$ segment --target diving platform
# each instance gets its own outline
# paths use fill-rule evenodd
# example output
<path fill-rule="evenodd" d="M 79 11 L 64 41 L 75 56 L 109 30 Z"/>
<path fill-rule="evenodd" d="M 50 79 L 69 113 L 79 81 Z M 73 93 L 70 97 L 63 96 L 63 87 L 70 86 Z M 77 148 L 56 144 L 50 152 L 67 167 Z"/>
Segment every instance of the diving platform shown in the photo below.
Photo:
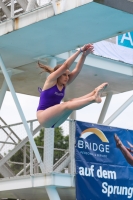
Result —
<path fill-rule="evenodd" d="M 37 60 L 44 62 L 45 60 L 48 64 L 50 58 L 57 58 L 59 54 L 72 51 L 80 47 L 86 43 L 94 43 L 133 30 L 132 24 L 133 18 L 131 11 L 132 2 L 123 0 L 120 1 L 126 6 L 121 6 L 120 2 L 108 1 L 100 1 L 84 0 L 79 1 L 63 0 L 61 1 L 55 1 L 55 4 L 49 3 L 43 6 L 35 8 L 30 11 L 25 12 L 20 15 L 8 19 L 0 24 L 0 53 L 7 69 L 13 70 L 13 71 L 17 69 L 22 71 L 19 74 L 12 76 L 12 81 L 16 92 L 36 96 L 40 96 L 36 89 L 38 86 L 42 86 L 45 80 L 45 75 L 39 76 L 39 70 L 37 66 Z M 87 82 L 80 88 L 84 87 L 84 93 L 90 92 L 91 90 L 104 81 L 110 80 L 110 91 L 112 91 L 114 87 L 113 83 L 109 77 L 114 77 L 115 73 L 108 68 L 108 63 L 113 63 L 114 62 L 103 57 L 93 56 L 94 63 L 87 63 L 86 67 L 83 67 L 83 77 L 81 74 L 80 80 L 84 80 L 84 74 L 87 74 L 86 80 Z M 131 90 L 130 81 L 129 81 L 127 89 L 121 88 L 121 73 L 117 75 L 119 76 L 116 81 L 117 89 L 116 93 L 118 93 Z M 117 62 L 122 68 L 120 71 L 123 72 L 123 66 L 130 70 L 131 65 L 125 64 L 127 63 Z M 77 79 L 74 85 L 71 86 L 71 96 L 69 90 L 69 98 L 73 98 L 73 89 L 79 80 Z M 0 74 L 0 85 L 1 87 L 4 79 L 2 74 Z M 99 71 L 98 78 L 93 81 L 96 71 Z M 76 92 L 77 96 L 83 95 L 77 88 Z M 58 63 L 64 62 L 64 59 L 57 59 Z M 125 73 L 124 79 L 128 80 L 129 76 Z M 100 69 L 103 64 L 103 62 L 107 64 L 104 68 Z M 96 66 L 95 61 L 100 63 L 97 69 L 97 64 Z M 103 72 L 104 72 L 106 79 L 102 77 Z M 65 7 L 63 8 L 63 2 L 65 2 Z M 84 83 L 84 81 L 80 81 L 80 83 Z M 88 72 L 91 68 L 91 73 Z M 89 84 L 90 83 L 94 82 L 94 84 Z M 88 91 L 88 85 L 90 86 Z"/>

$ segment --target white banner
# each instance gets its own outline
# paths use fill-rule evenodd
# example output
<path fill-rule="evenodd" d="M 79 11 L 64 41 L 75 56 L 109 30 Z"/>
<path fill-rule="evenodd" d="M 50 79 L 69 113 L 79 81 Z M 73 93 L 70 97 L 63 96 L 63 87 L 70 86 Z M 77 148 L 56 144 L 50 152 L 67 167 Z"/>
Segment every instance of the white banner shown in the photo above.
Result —
<path fill-rule="evenodd" d="M 108 58 L 119 61 L 130 64 L 133 64 L 133 49 L 131 48 L 126 47 L 122 46 L 106 41 L 101 41 L 94 44 L 94 54 L 96 54 L 96 55 Z"/>

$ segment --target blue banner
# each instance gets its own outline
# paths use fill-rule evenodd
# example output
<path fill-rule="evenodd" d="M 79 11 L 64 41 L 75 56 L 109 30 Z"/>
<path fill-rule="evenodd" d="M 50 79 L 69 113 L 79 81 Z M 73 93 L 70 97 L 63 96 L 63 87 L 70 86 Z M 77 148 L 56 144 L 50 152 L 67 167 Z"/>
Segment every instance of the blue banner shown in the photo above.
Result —
<path fill-rule="evenodd" d="M 75 149 L 76 171 L 76 200 L 111 200 L 118 199 L 122 200 L 133 199 L 133 155 L 132 157 L 133 149 L 133 131 L 124 129 L 100 125 L 76 121 L 76 145 Z"/>
<path fill-rule="evenodd" d="M 129 48 L 133 48 L 133 32 L 127 32 L 127 33 L 117 36 L 117 41 L 118 45 L 124 46 Z"/>

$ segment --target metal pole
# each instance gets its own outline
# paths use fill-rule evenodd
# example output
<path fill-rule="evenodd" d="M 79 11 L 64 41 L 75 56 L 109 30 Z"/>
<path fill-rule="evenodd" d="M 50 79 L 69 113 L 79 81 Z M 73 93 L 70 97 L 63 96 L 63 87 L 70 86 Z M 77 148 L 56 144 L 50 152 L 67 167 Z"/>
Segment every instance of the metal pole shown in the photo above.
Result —
<path fill-rule="evenodd" d="M 6 81 L 4 80 L 3 84 L 0 91 L 0 110 L 6 93 L 8 87 Z M 8 75 L 11 76 L 11 73 Z"/>
<path fill-rule="evenodd" d="M 5 96 L 5 94 L 6 92 L 8 87 L 7 86 L 5 79 L 2 86 L 2 87 L 0 91 L 0 110 Z"/>
<path fill-rule="evenodd" d="M 34 158 L 34 174 L 37 173 L 37 164 L 38 166 L 37 160 L 38 159 Z"/>
<path fill-rule="evenodd" d="M 35 153 L 37 159 L 40 164 L 41 171 L 44 172 L 44 165 L 42 161 L 39 153 L 35 143 L 32 135 L 29 128 L 24 115 L 20 105 L 14 89 L 11 81 L 5 67 L 2 59 L 0 55 L 0 65 L 6 81 L 8 86 L 10 90 L 15 103 L 17 108 L 22 121 L 24 125 L 26 131 L 29 138 L 29 140 Z"/>
<path fill-rule="evenodd" d="M 75 150 L 74 146 L 75 142 L 75 122 L 73 121 L 69 121 L 69 145 L 70 159 L 69 169 L 71 174 L 74 174 L 75 172 L 75 157 L 74 159 Z M 69 117 L 69 118 L 74 120 L 75 119 L 76 121 L 76 111 L 73 111 Z"/>
<path fill-rule="evenodd" d="M 60 198 L 57 191 L 55 186 L 47 186 L 45 187 L 48 194 L 50 200 L 60 200 Z"/>
<path fill-rule="evenodd" d="M 23 156 L 24 168 L 24 175 L 26 175 L 26 146 L 24 146 Z"/>
<path fill-rule="evenodd" d="M 31 144 L 30 147 L 30 174 L 33 174 L 33 150 Z M 33 136 L 33 122 L 30 122 L 30 129 Z"/>
<path fill-rule="evenodd" d="M 14 18 L 14 0 L 11 0 L 11 18 Z"/>
<path fill-rule="evenodd" d="M 70 114 L 69 119 L 76 120 L 76 110 L 75 110 Z M 70 121 L 69 120 L 69 122 L 70 122 Z"/>
<path fill-rule="evenodd" d="M 44 139 L 44 159 L 45 173 L 52 172 L 53 170 L 53 165 L 54 149 L 54 128 L 45 128 Z"/>
<path fill-rule="evenodd" d="M 120 115 L 122 111 L 123 112 L 133 101 L 133 94 L 119 109 L 113 114 L 112 115 L 112 116 L 107 119 L 103 124 L 105 125 L 109 125 L 110 123 L 116 119 L 116 117 Z"/>
<path fill-rule="evenodd" d="M 111 92 L 107 94 L 103 107 L 100 115 L 98 121 L 99 124 L 102 124 L 106 115 L 110 102 L 113 94 L 112 92 Z"/>

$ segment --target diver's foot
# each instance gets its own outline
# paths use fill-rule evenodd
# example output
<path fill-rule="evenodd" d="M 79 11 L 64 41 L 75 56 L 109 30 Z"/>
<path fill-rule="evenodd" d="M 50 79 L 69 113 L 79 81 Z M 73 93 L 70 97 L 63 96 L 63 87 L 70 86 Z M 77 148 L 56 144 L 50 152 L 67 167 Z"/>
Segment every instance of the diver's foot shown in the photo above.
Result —
<path fill-rule="evenodd" d="M 116 143 L 116 147 L 119 148 L 123 145 L 121 141 L 117 135 L 118 134 L 114 134 L 114 138 Z"/>
<path fill-rule="evenodd" d="M 98 91 L 99 91 L 99 95 L 101 96 L 103 92 L 104 92 L 108 85 L 107 81 L 106 83 L 104 83 L 100 85 L 96 88 L 95 87 L 95 92 Z"/>
<path fill-rule="evenodd" d="M 98 90 L 95 92 L 94 98 L 95 96 L 95 102 L 97 103 L 101 103 L 102 100 Z"/>

